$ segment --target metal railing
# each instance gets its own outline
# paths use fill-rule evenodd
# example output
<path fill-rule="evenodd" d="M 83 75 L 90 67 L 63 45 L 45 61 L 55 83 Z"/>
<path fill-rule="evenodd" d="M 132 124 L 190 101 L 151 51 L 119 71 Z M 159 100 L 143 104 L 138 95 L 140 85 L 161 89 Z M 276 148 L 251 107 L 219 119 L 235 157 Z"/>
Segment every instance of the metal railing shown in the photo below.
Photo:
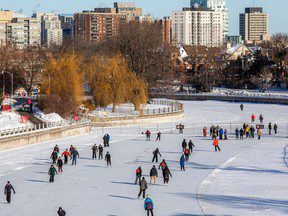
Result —
<path fill-rule="evenodd" d="M 119 111 L 119 110 L 115 113 L 106 116 L 102 116 L 91 114 L 88 116 L 92 119 L 103 119 L 110 120 L 108 119 L 114 120 L 126 118 L 129 118 L 143 116 L 149 116 L 153 115 L 154 116 L 159 115 L 163 115 L 184 112 L 184 108 L 183 104 L 177 101 L 163 98 L 164 99 L 153 99 L 150 103 L 151 105 L 155 105 L 155 106 L 159 105 L 164 107 L 152 108 L 145 108 L 141 109 L 138 111 Z"/>
<path fill-rule="evenodd" d="M 27 124 L 27 125 L 21 127 L 17 127 L 13 128 L 0 130 L 0 138 L 3 137 L 15 135 L 19 135 L 27 133 L 29 133 L 37 131 L 45 131 L 57 128 L 63 128 L 71 126 L 83 125 L 90 124 L 90 122 L 88 118 L 84 117 L 85 118 L 82 118 L 78 121 L 76 121 L 72 119 L 68 120 L 64 120 L 56 122 L 43 123 L 39 124 L 31 125 Z"/>

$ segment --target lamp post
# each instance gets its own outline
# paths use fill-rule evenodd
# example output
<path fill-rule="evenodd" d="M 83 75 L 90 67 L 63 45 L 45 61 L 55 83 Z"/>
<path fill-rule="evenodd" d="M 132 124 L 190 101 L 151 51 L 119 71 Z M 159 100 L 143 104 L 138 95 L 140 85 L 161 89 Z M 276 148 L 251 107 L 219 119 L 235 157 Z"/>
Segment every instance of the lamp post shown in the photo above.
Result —
<path fill-rule="evenodd" d="M 3 95 L 5 95 L 5 86 L 4 79 L 4 75 L 6 72 L 9 76 L 10 74 L 11 80 L 11 97 L 13 100 L 14 88 L 13 90 L 14 81 L 14 77 L 12 73 L 6 71 L 2 71 L 3 79 Z"/>

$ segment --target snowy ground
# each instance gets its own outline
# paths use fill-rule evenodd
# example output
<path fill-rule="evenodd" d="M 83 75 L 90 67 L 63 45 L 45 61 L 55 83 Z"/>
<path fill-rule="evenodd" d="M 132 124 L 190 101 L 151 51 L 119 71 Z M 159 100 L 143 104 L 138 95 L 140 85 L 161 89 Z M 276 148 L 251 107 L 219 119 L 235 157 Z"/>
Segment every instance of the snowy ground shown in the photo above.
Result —
<path fill-rule="evenodd" d="M 232 103 L 208 101 L 206 102 L 185 102 L 185 118 L 182 123 L 186 126 L 183 134 L 177 134 L 169 124 L 163 124 L 122 128 L 95 129 L 89 134 L 72 138 L 39 144 L 28 147 L 0 152 L 0 185 L 4 186 L 6 181 L 10 180 L 14 186 L 17 194 L 13 196 L 11 205 L 5 204 L 4 194 L 0 200 L 0 216 L 48 216 L 55 215 L 59 206 L 63 207 L 69 216 L 90 216 L 94 215 L 121 216 L 125 215 L 138 216 L 145 215 L 142 198 L 137 200 L 138 186 L 133 184 L 135 179 L 135 170 L 140 164 L 147 181 L 151 166 L 152 152 L 157 146 L 167 162 L 174 177 L 170 179 L 169 186 L 163 186 L 161 177 L 157 179 L 157 186 L 149 186 L 147 191 L 155 203 L 155 216 L 240 215 L 288 215 L 288 174 L 284 149 L 288 142 L 287 137 L 288 107 L 277 105 L 244 104 L 244 112 L 239 112 L 239 103 Z M 221 153 L 215 153 L 211 144 L 211 140 L 202 138 L 201 133 L 203 124 L 208 126 L 212 123 L 225 127 L 232 127 L 239 126 L 244 122 L 249 122 L 252 112 L 256 115 L 263 114 L 265 123 L 270 122 L 278 122 L 280 134 L 276 136 L 269 136 L 265 129 L 262 140 L 251 140 L 237 141 L 230 134 L 229 141 L 220 141 Z M 56 176 L 54 184 L 49 184 L 47 172 L 50 164 L 49 156 L 55 144 L 59 144 L 61 151 L 68 147 L 72 144 L 78 148 L 80 156 L 77 166 L 64 166 L 64 174 Z M 112 168 L 106 168 L 105 161 L 91 160 L 91 146 L 95 143 L 101 143 L 102 132 L 109 132 L 112 138 L 112 146 L 108 149 L 112 156 Z M 195 151 L 186 166 L 187 172 L 179 172 L 179 161 L 181 150 L 181 142 L 184 138 L 193 140 L 196 146 Z M 140 132 L 150 127 L 155 131 L 157 127 L 163 132 L 163 140 L 159 142 L 146 142 Z"/>
<path fill-rule="evenodd" d="M 5 111 L 1 112 L 0 113 L 0 131 L 3 130 L 11 129 L 15 128 L 24 127 L 28 124 L 24 123 L 20 123 L 21 116 L 18 114 L 14 112 L 10 112 Z"/>

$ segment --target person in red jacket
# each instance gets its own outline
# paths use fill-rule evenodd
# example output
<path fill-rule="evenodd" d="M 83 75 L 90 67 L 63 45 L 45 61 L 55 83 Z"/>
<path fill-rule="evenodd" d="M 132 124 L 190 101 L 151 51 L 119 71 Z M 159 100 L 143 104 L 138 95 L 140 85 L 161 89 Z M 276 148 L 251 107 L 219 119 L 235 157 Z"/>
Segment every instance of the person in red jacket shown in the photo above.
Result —
<path fill-rule="evenodd" d="M 205 126 L 203 129 L 203 136 L 206 137 L 207 135 L 207 128 Z"/>
<path fill-rule="evenodd" d="M 255 122 L 255 115 L 253 113 L 251 116 L 251 122 Z"/>
<path fill-rule="evenodd" d="M 215 148 L 215 152 L 216 152 L 218 151 L 216 150 L 221 151 L 220 147 L 219 146 L 219 141 L 216 137 L 213 141 L 213 144 Z"/>
<path fill-rule="evenodd" d="M 68 164 L 68 158 L 70 154 L 67 148 L 62 154 L 63 157 L 64 155 L 64 164 Z"/>

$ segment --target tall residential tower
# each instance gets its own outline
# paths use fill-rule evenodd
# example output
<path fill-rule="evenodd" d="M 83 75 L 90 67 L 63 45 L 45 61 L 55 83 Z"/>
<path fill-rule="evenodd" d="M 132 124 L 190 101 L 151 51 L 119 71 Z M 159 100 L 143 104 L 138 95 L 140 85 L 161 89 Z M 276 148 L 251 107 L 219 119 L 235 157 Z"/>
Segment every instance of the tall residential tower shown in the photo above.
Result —
<path fill-rule="evenodd" d="M 263 13 L 263 9 L 260 7 L 252 7 L 250 8 L 245 8 L 245 13 L 240 14 L 240 34 L 245 42 L 248 43 L 260 42 L 268 38 L 268 15 L 265 13 Z"/>
<path fill-rule="evenodd" d="M 227 38 L 229 30 L 228 15 L 228 9 L 226 6 L 226 0 L 190 0 L 191 8 L 195 6 L 195 4 L 196 4 L 202 7 L 206 8 L 206 7 L 216 11 L 217 12 L 221 12 L 222 14 L 223 35 L 224 38 Z"/>

